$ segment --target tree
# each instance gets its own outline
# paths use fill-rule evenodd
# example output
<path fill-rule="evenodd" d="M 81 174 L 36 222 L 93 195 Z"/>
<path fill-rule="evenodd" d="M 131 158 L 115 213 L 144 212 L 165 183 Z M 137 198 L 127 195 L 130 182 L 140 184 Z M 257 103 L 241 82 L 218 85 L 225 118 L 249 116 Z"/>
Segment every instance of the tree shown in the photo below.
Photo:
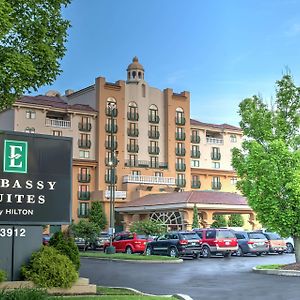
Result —
<path fill-rule="evenodd" d="M 152 235 L 160 235 L 166 232 L 166 226 L 158 221 L 150 220 L 142 220 L 144 221 L 139 221 L 135 222 L 131 225 L 130 230 L 132 232 L 134 232 L 147 235 L 147 236 Z"/>
<path fill-rule="evenodd" d="M 276 98 L 274 104 L 270 107 L 257 95 L 242 101 L 239 106 L 239 113 L 242 120 L 240 124 L 246 140 L 242 143 L 242 149 L 233 149 L 233 166 L 236 170 L 239 177 L 237 186 L 248 200 L 249 204 L 256 213 L 259 221 L 266 227 L 279 233 L 284 237 L 293 236 L 295 244 L 296 262 L 300 262 L 300 137 L 299 131 L 300 121 L 300 88 L 295 86 L 291 75 L 287 74 L 277 81 Z"/>
<path fill-rule="evenodd" d="M 84 251 L 88 246 L 88 245 L 96 240 L 97 235 L 99 231 L 99 229 L 98 225 L 94 223 L 87 220 L 81 220 L 76 224 L 72 224 L 70 229 L 73 234 L 75 238 L 83 238 L 85 242 L 85 244 Z"/>
<path fill-rule="evenodd" d="M 231 214 L 228 219 L 228 226 L 231 227 L 243 227 L 244 223 L 244 220 L 241 214 Z"/>
<path fill-rule="evenodd" d="M 216 228 L 225 227 L 227 226 L 227 223 L 224 215 L 219 214 L 215 214 L 213 217 L 214 222 L 211 225 L 212 228 Z"/>
<path fill-rule="evenodd" d="M 199 221 L 198 210 L 196 204 L 194 204 L 193 213 L 193 219 L 192 228 L 199 228 Z"/>
<path fill-rule="evenodd" d="M 11 106 L 15 100 L 25 92 L 29 92 L 35 90 L 43 85 L 52 83 L 61 72 L 59 68 L 59 60 L 64 56 L 66 49 L 64 45 L 66 41 L 67 31 L 70 25 L 69 21 L 63 19 L 61 13 L 61 7 L 69 4 L 71 0 L 0 0 L 0 106 L 0 111 Z"/>
<path fill-rule="evenodd" d="M 92 202 L 91 209 L 89 215 L 89 221 L 95 224 L 99 227 L 99 231 L 104 229 L 107 223 L 106 215 L 105 214 L 103 210 L 103 206 L 102 206 L 101 202 L 97 201 L 96 202 Z"/>

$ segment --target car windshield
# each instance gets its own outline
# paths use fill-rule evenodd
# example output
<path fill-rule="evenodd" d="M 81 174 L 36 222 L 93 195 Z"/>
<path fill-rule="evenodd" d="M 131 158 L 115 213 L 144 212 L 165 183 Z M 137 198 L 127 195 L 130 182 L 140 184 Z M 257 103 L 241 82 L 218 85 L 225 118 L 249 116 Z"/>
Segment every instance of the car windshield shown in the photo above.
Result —
<path fill-rule="evenodd" d="M 249 233 L 249 238 L 252 239 L 266 239 L 266 237 L 261 233 Z"/>
<path fill-rule="evenodd" d="M 217 238 L 235 238 L 235 235 L 229 230 L 221 230 L 217 231 Z"/>
<path fill-rule="evenodd" d="M 135 237 L 137 237 L 137 239 L 146 239 L 146 235 L 143 235 L 139 234 Z"/>
<path fill-rule="evenodd" d="M 275 233 L 267 233 L 266 235 L 268 236 L 270 240 L 282 240 L 281 236 L 279 234 Z"/>
<path fill-rule="evenodd" d="M 180 235 L 182 236 L 182 238 L 186 240 L 199 240 L 199 236 L 195 233 L 184 233 Z"/>

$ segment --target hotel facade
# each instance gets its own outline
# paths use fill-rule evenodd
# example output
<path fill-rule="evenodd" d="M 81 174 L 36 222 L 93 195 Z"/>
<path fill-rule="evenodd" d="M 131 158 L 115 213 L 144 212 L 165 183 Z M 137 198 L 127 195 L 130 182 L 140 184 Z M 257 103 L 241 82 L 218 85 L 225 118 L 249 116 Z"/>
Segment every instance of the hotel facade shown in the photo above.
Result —
<path fill-rule="evenodd" d="M 225 214 L 240 213 L 244 215 L 248 227 L 254 229 L 257 225 L 254 213 L 248 205 L 246 199 L 237 193 L 236 186 L 237 176 L 231 165 L 231 150 L 235 147 L 241 147 L 242 133 L 240 128 L 226 124 L 221 125 L 204 123 L 190 118 L 190 92 L 175 93 L 169 88 L 162 90 L 149 86 L 145 79 L 145 70 L 136 56 L 127 68 L 127 81 L 120 80 L 113 83 L 107 82 L 104 77 L 95 78 L 95 83 L 78 91 L 66 90 L 63 96 L 53 90 L 44 95 L 34 96 L 25 96 L 15 102 L 11 109 L 0 112 L 0 129 L 60 136 L 73 137 L 73 181 L 72 217 L 75 222 L 88 216 L 92 201 L 102 202 L 108 220 L 110 212 L 110 194 L 114 193 L 115 221 L 117 231 L 128 229 L 132 222 L 145 219 L 159 220 L 164 223 L 171 229 L 191 229 L 194 204 L 198 209 L 202 226 L 209 226 L 213 221 L 213 215 L 217 213 Z"/>

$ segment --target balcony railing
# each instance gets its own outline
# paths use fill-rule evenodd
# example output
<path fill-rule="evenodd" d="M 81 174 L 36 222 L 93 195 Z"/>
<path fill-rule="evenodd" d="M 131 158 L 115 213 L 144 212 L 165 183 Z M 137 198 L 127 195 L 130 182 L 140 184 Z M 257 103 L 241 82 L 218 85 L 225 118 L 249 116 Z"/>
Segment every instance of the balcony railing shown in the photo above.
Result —
<path fill-rule="evenodd" d="M 138 121 L 139 119 L 139 115 L 138 113 L 128 112 L 127 113 L 127 119 L 130 121 Z"/>
<path fill-rule="evenodd" d="M 196 180 L 198 181 L 192 181 L 191 184 L 191 188 L 195 188 L 193 189 L 200 188 L 201 187 L 201 183 L 200 180 Z"/>
<path fill-rule="evenodd" d="M 86 149 L 91 148 L 91 141 L 89 140 L 84 140 L 80 139 L 79 138 L 78 143 L 79 148 L 84 148 Z"/>
<path fill-rule="evenodd" d="M 85 183 L 91 182 L 90 181 L 91 177 L 90 174 L 78 174 L 78 182 Z"/>
<path fill-rule="evenodd" d="M 212 182 L 212 189 L 215 190 L 220 190 L 222 186 L 221 182 Z"/>
<path fill-rule="evenodd" d="M 224 140 L 219 138 L 206 137 L 206 140 L 208 144 L 223 144 L 224 142 Z"/>
<path fill-rule="evenodd" d="M 159 139 L 160 135 L 159 131 L 153 131 L 149 130 L 148 133 L 148 137 L 152 139 Z"/>
<path fill-rule="evenodd" d="M 127 175 L 123 176 L 123 183 L 129 183 L 144 184 L 148 184 L 167 185 L 175 185 L 175 178 L 171 177 L 150 176 L 139 175 Z"/>
<path fill-rule="evenodd" d="M 200 158 L 200 151 L 199 150 L 195 150 L 193 151 L 192 149 L 191 153 L 191 157 L 194 158 Z"/>
<path fill-rule="evenodd" d="M 184 148 L 176 148 L 175 152 L 177 156 L 185 156 L 186 152 L 186 149 Z"/>
<path fill-rule="evenodd" d="M 78 129 L 81 131 L 88 132 L 90 132 L 92 127 L 91 123 L 81 123 L 81 121 L 78 125 Z"/>
<path fill-rule="evenodd" d="M 176 140 L 183 141 L 184 141 L 186 136 L 184 132 L 178 133 L 179 132 L 175 133 L 175 136 Z"/>
<path fill-rule="evenodd" d="M 211 155 L 211 159 L 214 160 L 220 160 L 221 158 L 221 153 L 219 152 L 212 152 Z"/>
<path fill-rule="evenodd" d="M 118 114 L 118 110 L 117 108 L 111 109 L 113 108 L 106 107 L 105 111 L 106 115 L 107 116 L 116 117 Z"/>
<path fill-rule="evenodd" d="M 115 124 L 106 124 L 105 127 L 106 132 L 109 133 L 116 133 L 118 129 L 117 125 Z"/>
<path fill-rule="evenodd" d="M 134 145 L 128 144 L 127 147 L 127 151 L 131 153 L 138 153 L 139 149 L 139 145 Z"/>
<path fill-rule="evenodd" d="M 81 210 L 83 209 L 78 208 L 78 218 L 87 218 L 89 215 L 89 209 Z"/>
<path fill-rule="evenodd" d="M 128 128 L 127 131 L 127 135 L 133 137 L 138 137 L 139 133 L 139 129 L 137 128 Z"/>
<path fill-rule="evenodd" d="M 114 142 L 109 141 L 105 141 L 105 145 L 106 149 L 110 149 L 114 150 L 117 149 L 117 141 L 112 141 Z"/>
<path fill-rule="evenodd" d="M 106 174 L 105 177 L 105 183 L 112 183 L 111 180 L 111 176 Z M 117 175 L 115 175 L 113 179 L 113 184 L 116 184 L 117 182 Z"/>
<path fill-rule="evenodd" d="M 186 180 L 184 179 L 176 179 L 176 185 L 179 187 L 185 187 L 186 185 Z"/>
<path fill-rule="evenodd" d="M 45 126 L 49 127 L 64 128 L 71 128 L 71 121 L 55 119 L 46 118 L 45 122 Z"/>
<path fill-rule="evenodd" d="M 118 162 L 117 158 L 115 156 L 114 158 L 110 158 L 109 160 L 109 158 L 105 158 L 105 164 L 106 166 L 110 166 L 112 164 L 114 166 L 116 166 Z"/>
<path fill-rule="evenodd" d="M 90 192 L 88 191 L 79 191 L 78 194 L 78 199 L 81 200 L 90 200 Z"/>
<path fill-rule="evenodd" d="M 135 167 L 148 168 L 152 166 L 150 161 L 140 160 L 134 160 L 136 161 L 130 160 L 125 160 L 125 166 L 128 167 Z M 165 162 L 159 162 L 157 168 L 162 169 L 166 169 L 168 168 L 168 164 Z"/>
<path fill-rule="evenodd" d="M 159 123 L 160 119 L 159 116 L 155 115 L 149 115 L 148 117 L 148 121 L 151 123 Z"/>
<path fill-rule="evenodd" d="M 175 117 L 175 121 L 176 125 L 185 125 L 186 122 L 185 117 Z"/>
<path fill-rule="evenodd" d="M 182 163 L 177 163 L 176 166 L 176 171 L 182 172 L 186 170 L 186 164 Z"/>
<path fill-rule="evenodd" d="M 200 143 L 200 136 L 196 135 L 198 136 L 194 135 L 191 135 L 191 142 L 194 143 Z"/>
<path fill-rule="evenodd" d="M 148 146 L 148 153 L 151 154 L 157 155 L 161 152 L 160 151 L 159 147 L 155 147 L 154 145 L 154 147 L 150 146 Z"/>

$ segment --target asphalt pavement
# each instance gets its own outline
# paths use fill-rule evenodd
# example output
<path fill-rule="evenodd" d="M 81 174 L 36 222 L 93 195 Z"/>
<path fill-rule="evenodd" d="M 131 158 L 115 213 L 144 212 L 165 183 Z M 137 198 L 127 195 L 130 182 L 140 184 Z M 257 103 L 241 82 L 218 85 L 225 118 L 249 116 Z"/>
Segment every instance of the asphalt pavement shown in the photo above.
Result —
<path fill-rule="evenodd" d="M 136 289 L 146 293 L 159 294 L 172 294 L 179 293 L 186 294 L 196 300 L 212 299 L 273 300 L 300 300 L 300 277 L 290 277 L 260 274 L 257 274 L 251 271 L 252 267 L 261 264 L 291 263 L 295 261 L 294 254 L 285 254 L 283 255 L 268 255 L 260 257 L 253 256 L 241 257 L 232 257 L 228 258 L 216 257 L 208 259 L 201 258 L 197 260 L 185 259 L 181 264 L 168 264 L 146 263 L 127 262 L 86 259 L 81 260 L 80 276 L 90 278 L 91 283 L 104 286 L 121 287 L 128 287 Z"/>

